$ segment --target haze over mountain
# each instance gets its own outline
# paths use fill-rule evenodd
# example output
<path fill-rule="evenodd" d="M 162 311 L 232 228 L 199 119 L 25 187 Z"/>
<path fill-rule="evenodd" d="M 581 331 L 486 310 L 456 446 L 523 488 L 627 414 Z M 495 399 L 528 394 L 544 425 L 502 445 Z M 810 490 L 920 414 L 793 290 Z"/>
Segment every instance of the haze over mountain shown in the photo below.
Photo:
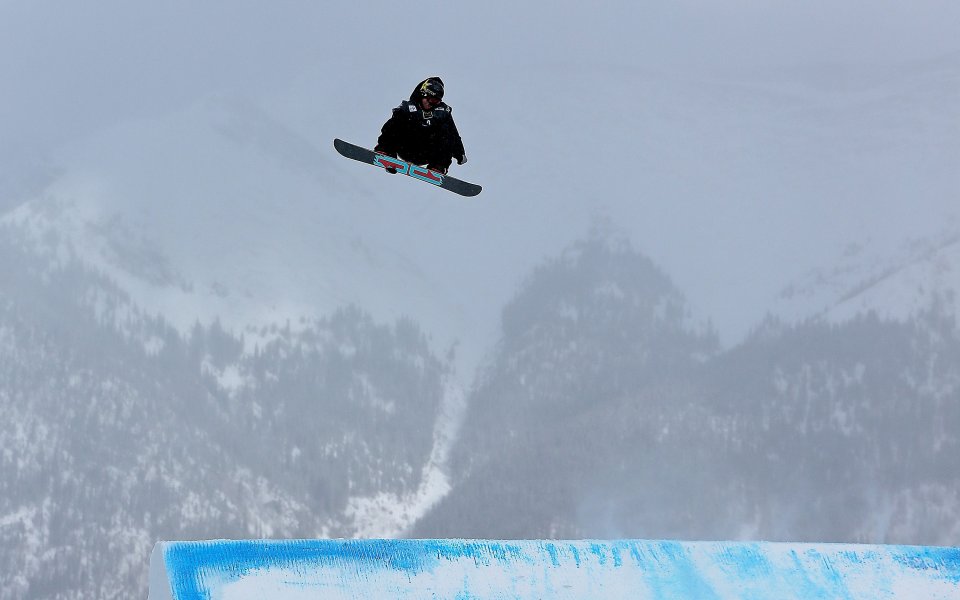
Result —
<path fill-rule="evenodd" d="M 93 6 L 0 2 L 0 116 L 0 542 L 0 598 L 125 598 L 144 591 L 147 552 L 157 538 L 394 535 L 705 537 L 958 544 L 957 432 L 960 425 L 960 44 L 960 8 L 949 2 L 814 2 L 796 6 L 612 3 L 481 4 L 398 11 L 396 3 L 326 6 L 297 2 L 140 5 L 104 0 Z M 390 111 L 423 76 L 441 74 L 470 160 L 452 173 L 485 186 L 479 198 L 465 199 L 343 159 L 331 148 L 334 136 L 371 147 Z"/>
<path fill-rule="evenodd" d="M 447 83 L 459 120 L 476 158 L 462 175 L 486 183 L 490 193 L 472 201 L 446 197 L 344 161 L 331 151 L 324 132 L 373 145 L 379 120 L 392 103 L 337 99 L 335 81 L 310 79 L 271 105 L 233 96 L 211 96 L 162 117 L 127 121 L 58 150 L 54 178 L 6 218 L 30 224 L 38 237 L 56 229 L 89 262 L 115 275 L 145 309 L 163 314 L 182 329 L 217 316 L 233 329 L 327 313 L 338 306 L 357 302 L 383 319 L 405 314 L 425 323 L 442 347 L 459 342 L 466 376 L 495 338 L 496 315 L 526 271 L 598 223 L 613 222 L 676 279 L 701 319 L 710 319 L 726 343 L 736 343 L 771 307 L 780 291 L 816 268 L 828 268 L 851 244 L 884 255 L 913 240 L 947 236 L 957 229 L 956 207 L 949 200 L 960 186 L 955 165 L 960 163 L 960 58 L 917 63 L 885 77 L 863 75 L 852 88 L 803 78 L 697 79 L 609 66 L 591 69 L 540 67 L 522 119 L 503 119 L 497 105 L 483 102 L 482 78 Z M 583 105 L 579 90 L 604 89 L 603 109 L 571 119 Z M 498 86 L 521 87 L 531 74 L 513 72 L 497 76 Z M 793 309 L 802 318 L 823 308 L 813 305 Z"/>

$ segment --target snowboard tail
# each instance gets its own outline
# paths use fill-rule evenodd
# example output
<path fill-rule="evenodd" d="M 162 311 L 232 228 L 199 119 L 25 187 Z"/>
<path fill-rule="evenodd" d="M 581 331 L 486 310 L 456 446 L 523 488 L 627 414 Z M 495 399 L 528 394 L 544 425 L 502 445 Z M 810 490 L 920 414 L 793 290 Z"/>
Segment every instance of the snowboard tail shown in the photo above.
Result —
<path fill-rule="evenodd" d="M 423 167 L 343 141 L 339 139 L 334 139 L 334 146 L 339 153 L 348 158 L 386 169 L 392 169 L 398 174 L 403 174 L 464 196 L 475 196 L 481 192 L 482 187 Z"/>

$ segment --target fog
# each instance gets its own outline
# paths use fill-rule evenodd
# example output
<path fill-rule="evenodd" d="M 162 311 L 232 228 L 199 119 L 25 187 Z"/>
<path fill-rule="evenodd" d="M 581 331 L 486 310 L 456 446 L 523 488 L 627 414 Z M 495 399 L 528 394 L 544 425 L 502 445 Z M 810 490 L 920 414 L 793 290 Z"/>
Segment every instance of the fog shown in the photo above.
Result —
<path fill-rule="evenodd" d="M 952 1 L 511 2 L 408 4 L 392 2 L 60 2 L 0 0 L 0 352 L 0 548 L 0 598 L 122 598 L 143 593 L 149 549 L 157 539 L 240 537 L 617 537 L 960 544 L 957 509 L 960 406 L 960 4 Z M 334 137 L 371 147 L 389 111 L 429 74 L 441 76 L 470 160 L 451 174 L 485 187 L 477 198 L 463 198 L 341 158 L 330 145 Z"/>
<path fill-rule="evenodd" d="M 408 7 L 392 2 L 371 1 L 338 5 L 283 1 L 266 6 L 259 2 L 166 2 L 161 4 L 102 0 L 86 5 L 7 1 L 0 4 L 0 76 L 5 81 L 0 132 L 6 142 L 46 147 L 125 117 L 166 110 L 214 91 L 237 90 L 254 96 L 272 92 L 305 73 L 321 78 L 336 78 L 346 96 L 380 95 L 429 71 L 470 79 L 472 70 L 526 72 L 531 89 L 536 87 L 536 66 L 543 63 L 640 66 L 654 69 L 709 72 L 719 69 L 846 63 L 890 65 L 957 52 L 956 32 L 960 26 L 960 7 L 948 0 L 926 0 L 908 5 L 894 0 L 833 2 L 605 2 L 597 5 L 564 1 L 549 4 L 499 2 L 442 4 Z M 485 82 L 486 99 L 506 106 L 523 102 L 533 89 L 498 90 L 495 78 Z"/>

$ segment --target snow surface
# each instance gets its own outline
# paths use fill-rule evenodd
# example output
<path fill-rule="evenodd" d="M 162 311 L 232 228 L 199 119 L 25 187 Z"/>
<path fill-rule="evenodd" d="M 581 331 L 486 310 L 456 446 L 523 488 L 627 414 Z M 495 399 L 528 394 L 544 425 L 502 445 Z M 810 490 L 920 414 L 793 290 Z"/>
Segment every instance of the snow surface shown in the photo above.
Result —
<path fill-rule="evenodd" d="M 953 222 L 941 233 L 906 243 L 891 251 L 885 251 L 875 243 L 851 244 L 829 269 L 815 269 L 782 291 L 772 307 L 771 311 L 789 322 L 819 316 L 837 324 L 871 311 L 884 319 L 904 321 L 923 311 L 933 309 L 960 319 L 960 304 L 956 295 L 960 288 L 960 224 Z"/>
<path fill-rule="evenodd" d="M 278 542 L 251 540 L 159 543 L 152 559 L 151 599 L 199 600 L 308 599 L 321 595 L 328 599 L 389 598 L 554 599 L 687 600 L 691 598 L 775 600 L 818 598 L 845 598 L 853 600 L 908 598 L 947 600 L 960 594 L 960 555 L 955 548 L 812 544 L 644 541 L 640 540 L 603 541 L 369 540 L 364 541 L 310 540 Z"/>

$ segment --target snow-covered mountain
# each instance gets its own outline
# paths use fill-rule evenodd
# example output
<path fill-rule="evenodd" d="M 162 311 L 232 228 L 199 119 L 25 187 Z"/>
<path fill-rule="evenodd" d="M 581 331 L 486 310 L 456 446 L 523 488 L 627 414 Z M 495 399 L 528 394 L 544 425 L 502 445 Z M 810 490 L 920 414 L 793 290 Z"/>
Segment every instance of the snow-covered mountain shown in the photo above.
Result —
<path fill-rule="evenodd" d="M 960 230 L 955 225 L 941 234 L 904 244 L 891 254 L 882 253 L 872 244 L 851 244 L 830 269 L 816 269 L 782 291 L 772 309 L 773 314 L 789 322 L 812 318 L 822 318 L 835 323 L 848 321 L 859 315 L 871 313 L 886 319 L 905 321 L 932 309 L 960 320 L 960 304 L 957 299 L 960 288 Z"/>
<path fill-rule="evenodd" d="M 952 317 L 929 310 L 906 321 L 889 321 L 872 314 L 833 323 L 821 320 L 789 325 L 771 322 L 734 348 L 716 353 L 710 337 L 688 329 L 681 319 L 682 296 L 647 259 L 626 248 L 592 242 L 538 269 L 504 312 L 503 338 L 495 358 L 478 378 L 453 455 L 456 479 L 450 493 L 415 526 L 414 536 L 597 537 L 870 541 L 955 545 L 960 538 L 956 501 L 960 414 L 960 330 Z"/>

